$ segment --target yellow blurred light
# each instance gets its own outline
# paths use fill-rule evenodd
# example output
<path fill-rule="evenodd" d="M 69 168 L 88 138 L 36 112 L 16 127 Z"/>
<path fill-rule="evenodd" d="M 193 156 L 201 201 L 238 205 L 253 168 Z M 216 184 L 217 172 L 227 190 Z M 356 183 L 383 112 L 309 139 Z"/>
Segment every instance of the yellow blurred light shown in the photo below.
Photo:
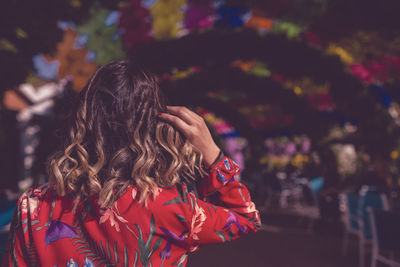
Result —
<path fill-rule="evenodd" d="M 15 53 L 19 52 L 18 51 L 18 49 L 9 41 L 5 39 L 0 39 L 0 50 L 3 50 Z"/>
<path fill-rule="evenodd" d="M 302 94 L 302 89 L 298 86 L 297 85 L 294 89 L 295 94 L 298 95 Z"/>
<path fill-rule="evenodd" d="M 81 5 L 81 4 L 80 0 L 71 0 L 70 3 L 71 6 L 75 8 L 79 8 Z"/>
<path fill-rule="evenodd" d="M 28 34 L 22 29 L 18 27 L 17 29 L 16 27 L 16 34 L 18 38 L 22 39 L 26 39 L 28 36 Z"/>
<path fill-rule="evenodd" d="M 327 50 L 328 55 L 329 54 L 334 54 L 338 55 L 343 63 L 347 64 L 351 64 L 353 61 L 353 56 L 348 52 L 344 49 L 340 47 L 333 44 L 330 44 Z"/>

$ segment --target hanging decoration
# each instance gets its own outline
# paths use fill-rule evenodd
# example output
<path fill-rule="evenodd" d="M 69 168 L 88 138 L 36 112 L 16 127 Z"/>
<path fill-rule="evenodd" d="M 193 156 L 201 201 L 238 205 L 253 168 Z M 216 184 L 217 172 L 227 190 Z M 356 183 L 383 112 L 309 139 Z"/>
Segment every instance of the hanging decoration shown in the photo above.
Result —
<path fill-rule="evenodd" d="M 343 20 L 333 21 L 340 12 L 351 15 L 351 10 L 337 10 L 325 0 L 252 1 L 244 3 L 226 0 L 129 0 L 112 3 L 103 0 L 97 1 L 67 0 L 48 4 L 53 13 L 50 18 L 38 2 L 4 1 L 0 4 L 0 10 L 7 10 L 0 19 L 6 26 L 0 38 L 0 54 L 5 72 L 0 81 L 4 107 L 10 110 L 19 111 L 29 108 L 31 103 L 14 91 L 21 84 L 28 83 L 34 88 L 61 81 L 70 81 L 75 91 L 79 92 L 98 67 L 112 60 L 128 57 L 150 62 L 159 76 L 161 83 L 168 82 L 171 89 L 176 84 L 208 78 L 218 79 L 210 70 L 222 75 L 217 89 L 213 91 L 190 92 L 191 88 L 179 89 L 184 95 L 197 94 L 234 110 L 248 121 L 249 131 L 270 131 L 278 135 L 292 127 L 318 132 L 313 138 L 329 135 L 329 129 L 334 129 L 339 119 L 341 131 L 345 131 L 348 121 L 357 121 L 355 131 L 337 138 L 355 137 L 361 143 L 372 146 L 371 151 L 378 149 L 371 143 L 373 131 L 385 144 L 380 152 L 387 158 L 398 162 L 398 148 L 394 139 L 398 140 L 400 125 L 400 93 L 400 37 L 393 26 L 386 31 L 371 23 L 350 24 L 352 16 L 344 16 Z M 232 154 L 240 164 L 244 165 L 243 151 L 246 143 L 231 125 L 207 110 L 199 109 L 200 113 L 209 120 L 219 134 L 225 138 L 226 151 Z M 291 164 L 300 167 L 307 163 L 308 154 L 299 149 L 300 143 L 310 137 L 284 137 L 271 138 L 272 143 L 286 144 L 288 158 L 267 156 L 262 163 L 271 160 L 280 166 Z M 304 128 L 300 127 L 296 112 L 304 117 L 319 118 L 319 123 L 324 122 L 318 115 L 327 114 L 326 130 L 317 130 L 312 123 L 304 121 Z M 367 8 L 363 4 L 358 11 L 359 16 L 367 14 Z M 232 74 L 240 75 L 241 87 L 226 80 L 240 80 Z M 23 18 L 21 9 L 32 11 Z M 277 103 L 267 102 L 264 94 Z M 343 23 L 347 23 L 350 27 L 343 27 Z M 347 6 L 341 2 L 340 7 Z"/>

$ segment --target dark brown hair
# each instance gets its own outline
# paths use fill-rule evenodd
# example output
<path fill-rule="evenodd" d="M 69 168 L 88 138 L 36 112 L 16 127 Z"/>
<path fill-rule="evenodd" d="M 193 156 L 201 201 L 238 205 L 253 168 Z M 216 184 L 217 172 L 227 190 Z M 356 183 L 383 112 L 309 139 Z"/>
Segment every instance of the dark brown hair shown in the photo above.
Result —
<path fill-rule="evenodd" d="M 139 195 L 139 202 L 144 202 L 149 194 L 155 197 L 161 187 L 172 185 L 179 182 L 181 178 L 192 179 L 205 173 L 201 166 L 202 156 L 186 139 L 182 134 L 169 124 L 157 118 L 159 113 L 166 110 L 166 102 L 157 84 L 156 79 L 151 73 L 142 70 L 126 61 L 114 61 L 98 69 L 84 89 L 80 92 L 71 123 L 64 147 L 49 158 L 48 165 L 48 172 L 51 183 L 55 185 L 60 195 L 71 194 L 82 196 L 99 195 L 99 202 L 102 207 L 110 207 L 123 191 L 130 185 L 136 185 Z"/>

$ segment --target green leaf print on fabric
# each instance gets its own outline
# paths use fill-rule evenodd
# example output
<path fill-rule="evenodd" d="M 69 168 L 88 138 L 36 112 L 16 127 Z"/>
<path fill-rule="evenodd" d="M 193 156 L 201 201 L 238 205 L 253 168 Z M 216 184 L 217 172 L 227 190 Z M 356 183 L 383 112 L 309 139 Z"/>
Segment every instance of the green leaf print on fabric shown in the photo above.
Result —
<path fill-rule="evenodd" d="M 177 197 L 173 199 L 164 203 L 163 205 L 166 206 L 166 205 L 175 204 L 184 203 L 180 197 Z"/>
<path fill-rule="evenodd" d="M 127 246 L 125 246 L 124 249 L 124 267 L 128 267 L 129 261 L 128 253 L 127 250 Z"/>
<path fill-rule="evenodd" d="M 75 220 L 76 224 L 74 227 L 77 233 L 77 236 L 71 238 L 71 240 L 75 240 L 73 246 L 80 245 L 76 248 L 79 254 L 83 254 L 87 257 L 90 257 L 93 262 L 99 261 L 96 265 L 104 264 L 111 265 L 112 260 L 111 255 L 111 251 L 109 251 L 109 244 L 110 243 L 106 242 L 107 252 L 108 250 L 108 255 L 106 255 L 102 242 L 101 240 L 98 245 L 89 237 L 81 225 L 83 223 Z"/>
<path fill-rule="evenodd" d="M 136 228 L 138 229 L 139 235 L 138 243 L 139 251 L 139 257 L 140 261 L 144 267 L 151 267 L 152 265 L 150 259 L 153 253 L 161 247 L 162 239 L 161 237 L 158 238 L 154 244 L 153 248 L 151 248 L 151 246 L 154 236 L 156 232 L 155 222 L 154 215 L 152 215 L 150 221 L 150 231 L 149 236 L 146 242 L 144 240 L 142 231 L 139 225 L 135 224 Z"/>
<path fill-rule="evenodd" d="M 137 267 L 138 260 L 139 256 L 138 258 L 138 253 L 136 249 L 135 251 L 135 258 L 134 262 L 133 267 Z"/>
<path fill-rule="evenodd" d="M 187 223 L 187 221 L 185 217 L 183 215 L 175 214 L 179 221 L 183 223 Z"/>
<path fill-rule="evenodd" d="M 119 259 L 118 250 L 117 246 L 117 242 L 115 242 L 114 247 L 114 251 L 115 263 L 118 263 Z"/>
<path fill-rule="evenodd" d="M 173 266 L 181 267 L 185 267 L 183 264 L 186 259 L 188 256 L 189 255 L 185 254 L 180 258 L 179 262 L 175 263 L 177 262 L 172 263 Z"/>
<path fill-rule="evenodd" d="M 222 232 L 215 230 L 215 233 L 221 238 L 222 242 L 226 242 L 226 239 L 225 234 L 226 233 Z"/>

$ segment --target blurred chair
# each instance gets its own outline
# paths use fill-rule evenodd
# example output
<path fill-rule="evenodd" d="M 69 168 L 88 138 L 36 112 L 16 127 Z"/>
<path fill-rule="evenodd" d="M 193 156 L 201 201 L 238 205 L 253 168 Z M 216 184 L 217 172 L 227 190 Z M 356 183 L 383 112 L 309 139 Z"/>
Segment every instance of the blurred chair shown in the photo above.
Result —
<path fill-rule="evenodd" d="M 319 176 L 313 178 L 303 185 L 303 193 L 306 201 L 309 206 L 310 212 L 308 215 L 309 222 L 308 227 L 308 231 L 311 233 L 315 222 L 320 216 L 318 201 L 319 201 L 319 195 L 325 183 L 325 179 L 323 177 Z"/>
<path fill-rule="evenodd" d="M 266 187 L 267 197 L 264 204 L 264 210 L 275 209 L 273 208 L 281 207 L 282 196 L 281 192 L 283 191 L 283 186 L 282 182 L 278 177 L 274 176 L 269 176 L 266 182 Z"/>
<path fill-rule="evenodd" d="M 324 183 L 324 177 L 316 177 L 310 180 L 306 178 L 297 178 L 297 183 L 296 190 L 293 190 L 293 196 L 294 201 L 293 205 L 294 213 L 304 218 L 308 219 L 307 231 L 312 232 L 315 221 L 320 217 L 319 208 L 318 204 L 319 194 L 323 187 Z"/>
<path fill-rule="evenodd" d="M 309 186 L 311 190 L 312 190 L 317 200 L 319 195 L 324 185 L 325 181 L 325 179 L 323 177 L 319 176 L 318 177 L 312 178 L 309 182 Z"/>
<path fill-rule="evenodd" d="M 1 261 L 3 255 L 6 244 L 11 221 L 13 216 L 16 204 L 16 201 L 14 201 L 2 200 L 0 204 L 0 259 Z"/>
<path fill-rule="evenodd" d="M 315 220 L 319 218 L 319 211 L 318 200 L 319 194 L 323 187 L 325 181 L 323 177 L 316 177 L 310 180 L 306 178 L 298 178 L 292 179 L 285 176 L 276 176 L 268 185 L 268 196 L 269 196 L 265 202 L 265 211 L 274 207 L 279 208 L 279 212 L 286 214 L 298 216 L 299 220 L 308 219 L 308 223 L 307 228 L 310 233 L 312 231 Z"/>
<path fill-rule="evenodd" d="M 372 251 L 371 266 L 376 267 L 378 262 L 379 261 L 388 265 L 392 267 L 400 267 L 400 259 L 394 260 L 394 252 L 400 252 L 400 213 L 396 212 L 377 210 L 370 208 L 368 208 L 370 218 L 372 234 Z"/>
<path fill-rule="evenodd" d="M 0 261 L 2 260 L 4 252 L 5 252 L 6 244 L 8 239 L 8 235 L 10 228 L 10 224 L 9 224 L 2 227 L 0 227 Z"/>
<path fill-rule="evenodd" d="M 363 187 L 359 194 L 346 193 L 339 196 L 343 213 L 343 221 L 345 226 L 342 247 L 342 255 L 345 255 L 347 251 L 349 234 L 353 234 L 357 236 L 359 244 L 359 267 L 365 267 L 365 246 L 372 244 L 371 226 L 367 208 L 373 208 L 379 210 L 389 210 L 389 205 L 387 196 L 384 194 L 380 194 L 372 191 L 367 187 Z"/>
<path fill-rule="evenodd" d="M 5 226 L 9 224 L 10 224 L 15 208 L 13 205 L 12 207 L 8 207 L 7 209 L 0 211 L 0 229 Z"/>

